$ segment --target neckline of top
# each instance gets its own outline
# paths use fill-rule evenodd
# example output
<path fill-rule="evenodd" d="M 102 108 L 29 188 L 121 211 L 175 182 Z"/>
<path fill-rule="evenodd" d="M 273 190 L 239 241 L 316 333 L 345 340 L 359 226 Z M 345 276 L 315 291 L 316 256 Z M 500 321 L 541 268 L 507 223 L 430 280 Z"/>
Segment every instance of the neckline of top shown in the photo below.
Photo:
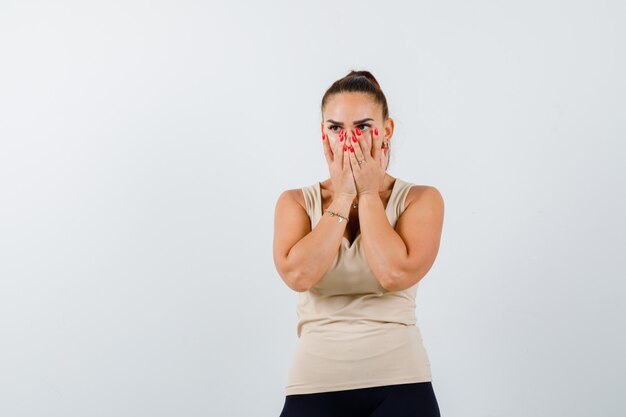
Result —
<path fill-rule="evenodd" d="M 396 177 L 392 186 L 391 192 L 389 198 L 385 207 L 385 212 L 388 220 L 391 224 L 390 214 L 389 216 L 390 203 L 394 201 L 394 207 L 395 205 L 394 198 L 398 188 L 400 182 L 399 178 Z M 358 234 L 353 241 L 351 245 L 349 241 L 345 236 L 342 236 L 342 247 L 346 245 L 348 250 L 349 250 L 356 246 L 360 240 L 361 236 L 360 230 Z M 321 218 L 322 213 L 321 212 L 322 205 L 321 190 L 321 183 L 317 181 L 317 197 L 318 203 L 316 208 Z"/>

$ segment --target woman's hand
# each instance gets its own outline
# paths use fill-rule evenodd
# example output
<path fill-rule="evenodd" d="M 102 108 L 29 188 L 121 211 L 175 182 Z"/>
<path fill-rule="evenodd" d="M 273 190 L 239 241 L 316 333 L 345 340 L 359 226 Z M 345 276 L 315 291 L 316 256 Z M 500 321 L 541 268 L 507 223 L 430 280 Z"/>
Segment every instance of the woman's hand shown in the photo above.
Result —
<path fill-rule="evenodd" d="M 323 142 L 324 152 L 329 168 L 330 175 L 333 188 L 334 196 L 345 195 L 353 200 L 357 195 L 357 191 L 354 177 L 349 159 L 349 152 L 347 147 L 348 141 L 345 136 L 345 132 L 342 128 L 339 138 L 335 143 L 332 149 L 327 134 L 323 132 Z"/>
<path fill-rule="evenodd" d="M 357 128 L 356 135 L 351 132 L 349 151 L 350 156 L 349 158 L 353 173 L 358 195 L 367 194 L 378 194 L 383 184 L 386 171 L 386 156 L 381 148 L 382 138 L 378 134 L 378 130 L 370 128 L 364 133 Z"/>

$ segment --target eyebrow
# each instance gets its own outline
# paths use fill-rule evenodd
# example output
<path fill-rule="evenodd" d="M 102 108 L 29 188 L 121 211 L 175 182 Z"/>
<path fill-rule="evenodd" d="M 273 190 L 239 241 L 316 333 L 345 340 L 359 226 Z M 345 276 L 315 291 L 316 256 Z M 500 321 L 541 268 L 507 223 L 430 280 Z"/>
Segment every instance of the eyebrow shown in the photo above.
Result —
<path fill-rule="evenodd" d="M 374 121 L 374 119 L 370 118 L 363 118 L 365 119 L 358 120 L 353 122 L 353 124 L 360 124 L 367 121 Z M 335 121 L 331 119 L 329 119 L 328 118 L 327 123 L 330 123 L 343 126 L 343 123 L 341 122 Z"/>

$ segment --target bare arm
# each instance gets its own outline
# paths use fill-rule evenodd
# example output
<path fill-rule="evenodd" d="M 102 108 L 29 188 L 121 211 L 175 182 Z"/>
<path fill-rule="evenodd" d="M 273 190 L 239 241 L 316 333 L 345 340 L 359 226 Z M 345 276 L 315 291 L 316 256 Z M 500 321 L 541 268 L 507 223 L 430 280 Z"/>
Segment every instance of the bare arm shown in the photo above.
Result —
<path fill-rule="evenodd" d="M 382 202 L 378 194 L 367 194 L 359 198 L 359 217 L 363 243 L 367 261 L 370 268 L 383 287 L 389 291 L 400 291 L 412 286 L 421 280 L 431 268 L 438 252 L 443 223 L 444 203 L 439 191 L 432 186 L 419 191 L 413 202 L 407 207 L 399 218 L 395 230 L 388 222 Z"/>
<path fill-rule="evenodd" d="M 302 190 L 290 190 L 282 193 L 279 197 L 275 208 L 273 254 L 275 266 L 279 274 L 288 287 L 298 292 L 306 291 L 315 285 L 329 268 L 340 246 L 347 222 L 343 221 L 339 222 L 339 218 L 324 212 L 317 225 L 311 231 L 310 220 L 305 209 L 297 202 L 291 193 Z M 339 195 L 333 199 L 329 209 L 347 218 L 352 202 L 352 197 Z"/>

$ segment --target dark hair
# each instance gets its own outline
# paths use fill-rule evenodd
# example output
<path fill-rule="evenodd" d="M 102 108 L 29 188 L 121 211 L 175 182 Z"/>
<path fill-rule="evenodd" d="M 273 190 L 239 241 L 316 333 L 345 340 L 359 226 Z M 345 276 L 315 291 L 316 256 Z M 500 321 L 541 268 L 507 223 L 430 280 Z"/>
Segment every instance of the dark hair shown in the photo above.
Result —
<path fill-rule="evenodd" d="M 325 93 L 322 99 L 321 105 L 322 119 L 324 108 L 327 102 L 332 95 L 344 92 L 363 92 L 371 95 L 375 102 L 382 106 L 383 120 L 388 119 L 389 115 L 388 107 L 386 98 L 378 82 L 372 74 L 368 71 L 357 71 L 351 70 L 347 75 L 333 83 Z M 390 157 L 390 147 L 387 147 L 385 152 L 387 156 L 387 165 L 389 165 Z"/>
<path fill-rule="evenodd" d="M 389 117 L 389 113 L 386 98 L 379 84 L 373 75 L 368 71 L 356 71 L 352 70 L 347 75 L 333 83 L 324 94 L 321 104 L 321 109 L 322 113 L 327 102 L 330 97 L 335 94 L 345 92 L 361 92 L 370 94 L 375 101 L 382 106 L 383 118 L 385 120 Z"/>

